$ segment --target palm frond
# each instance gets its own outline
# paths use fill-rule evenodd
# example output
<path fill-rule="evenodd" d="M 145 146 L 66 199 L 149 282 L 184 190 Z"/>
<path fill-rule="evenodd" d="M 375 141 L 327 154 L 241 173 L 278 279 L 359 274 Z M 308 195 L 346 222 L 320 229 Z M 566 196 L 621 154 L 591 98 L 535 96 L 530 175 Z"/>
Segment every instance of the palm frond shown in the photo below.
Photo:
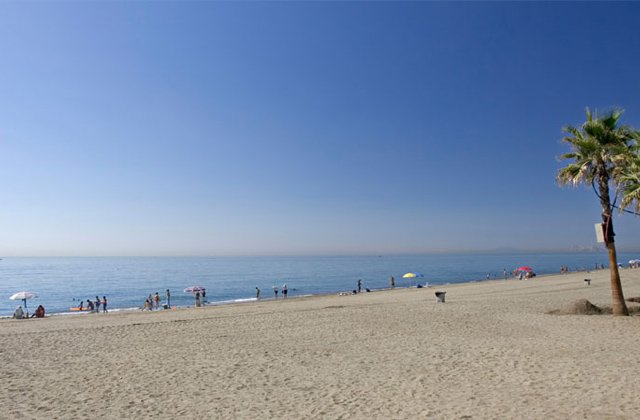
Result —
<path fill-rule="evenodd" d="M 557 182 L 561 185 L 565 185 L 570 184 L 575 187 L 580 184 L 590 184 L 595 175 L 595 171 L 591 162 L 587 162 L 583 163 L 572 163 L 559 170 L 556 177 Z"/>
<path fill-rule="evenodd" d="M 628 207 L 634 204 L 635 211 L 640 210 L 640 180 L 637 179 L 632 182 L 625 184 L 621 192 L 622 197 L 620 207 L 623 209 Z"/>
<path fill-rule="evenodd" d="M 581 131 L 577 128 L 573 126 L 568 125 L 564 127 L 563 126 L 562 131 L 570 134 L 576 138 L 580 138 L 583 136 L 582 135 Z M 566 136 L 565 139 L 567 139 Z"/>
<path fill-rule="evenodd" d="M 568 160 L 572 162 L 557 172 L 556 179 L 559 184 L 564 185 L 571 184 L 575 186 L 579 184 L 591 184 L 597 174 L 605 174 L 616 185 L 622 190 L 630 185 L 630 181 L 623 181 L 625 175 L 632 171 L 633 163 L 633 156 L 640 156 L 640 132 L 630 127 L 617 125 L 624 111 L 617 108 L 606 112 L 599 116 L 598 112 L 587 107 L 585 111 L 587 120 L 578 127 L 570 125 L 563 127 L 563 132 L 567 134 L 561 141 L 569 145 L 570 151 L 558 157 L 558 160 Z M 640 162 L 636 167 L 640 168 Z"/>

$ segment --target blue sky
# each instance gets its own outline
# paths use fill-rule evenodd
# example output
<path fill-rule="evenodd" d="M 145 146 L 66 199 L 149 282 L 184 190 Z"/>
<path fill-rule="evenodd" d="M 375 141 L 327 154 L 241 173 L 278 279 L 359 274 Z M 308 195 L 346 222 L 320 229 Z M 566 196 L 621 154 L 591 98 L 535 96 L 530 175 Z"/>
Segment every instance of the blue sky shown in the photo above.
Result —
<path fill-rule="evenodd" d="M 168 3 L 0 3 L 0 255 L 289 255 L 382 254 L 480 250 L 564 250 L 595 244 L 593 224 L 599 220 L 600 205 L 590 189 L 558 188 L 554 179 L 563 151 L 561 126 L 583 122 L 585 108 L 625 107 L 623 122 L 640 128 L 639 33 L 640 4 L 626 3 Z M 640 249 L 640 218 L 625 215 L 615 219 L 620 249 Z"/>

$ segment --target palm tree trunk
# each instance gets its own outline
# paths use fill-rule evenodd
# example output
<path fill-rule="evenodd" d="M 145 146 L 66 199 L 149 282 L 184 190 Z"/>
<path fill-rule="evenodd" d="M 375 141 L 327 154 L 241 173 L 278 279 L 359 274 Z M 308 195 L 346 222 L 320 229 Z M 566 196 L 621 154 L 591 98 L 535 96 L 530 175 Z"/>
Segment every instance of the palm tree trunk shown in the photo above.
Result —
<path fill-rule="evenodd" d="M 610 200 L 609 189 L 609 178 L 605 171 L 601 171 L 598 180 L 602 210 L 602 216 L 605 241 L 608 251 L 610 271 L 610 280 L 612 296 L 612 311 L 614 316 L 628 316 L 629 312 L 624 299 L 618 267 L 617 256 L 615 245 Z"/>
<path fill-rule="evenodd" d="M 612 297 L 612 307 L 613 315 L 618 316 L 628 316 L 629 314 L 628 309 L 625 302 L 621 285 L 620 277 L 617 262 L 617 258 L 615 245 L 612 240 L 607 246 L 609 258 L 610 270 L 610 278 Z"/>

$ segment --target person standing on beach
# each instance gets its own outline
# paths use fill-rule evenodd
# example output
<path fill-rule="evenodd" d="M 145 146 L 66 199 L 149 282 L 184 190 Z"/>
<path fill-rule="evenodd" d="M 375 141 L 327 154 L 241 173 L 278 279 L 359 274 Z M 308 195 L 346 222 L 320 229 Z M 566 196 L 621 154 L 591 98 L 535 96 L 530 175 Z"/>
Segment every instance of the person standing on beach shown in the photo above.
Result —
<path fill-rule="evenodd" d="M 202 292 L 202 303 L 207 303 L 206 298 L 206 289 L 203 289 Z"/>
<path fill-rule="evenodd" d="M 256 299 L 259 299 L 260 295 L 260 290 L 256 285 Z"/>
<path fill-rule="evenodd" d="M 274 294 L 276 300 L 278 297 L 278 288 L 275 286 L 273 286 Z"/>
<path fill-rule="evenodd" d="M 195 307 L 201 307 L 200 292 L 196 292 L 195 297 Z"/>
<path fill-rule="evenodd" d="M 357 293 L 360 293 L 361 292 L 362 280 L 360 279 L 358 279 L 357 286 Z"/>
<path fill-rule="evenodd" d="M 99 313 L 100 306 L 101 302 L 98 296 L 96 296 L 95 303 L 95 307 L 96 313 Z"/>
<path fill-rule="evenodd" d="M 288 290 L 287 286 L 285 283 L 282 287 L 282 292 L 283 298 L 287 298 Z"/>
<path fill-rule="evenodd" d="M 170 291 L 169 289 L 166 289 L 166 299 L 168 308 L 171 309 L 170 298 L 171 298 Z"/>
<path fill-rule="evenodd" d="M 149 301 L 150 307 L 150 308 L 148 309 L 153 310 L 153 297 L 151 293 L 148 296 L 147 300 Z"/>
<path fill-rule="evenodd" d="M 155 292 L 154 300 L 155 304 L 155 308 L 158 309 L 159 309 L 160 299 L 159 293 L 157 292 Z"/>
<path fill-rule="evenodd" d="M 103 313 L 107 313 L 108 312 L 107 309 L 107 300 L 106 296 L 103 296 L 102 304 L 103 308 Z"/>
<path fill-rule="evenodd" d="M 506 268 L 503 268 L 504 281 L 505 280 L 509 279 L 508 278 L 507 272 Z"/>
<path fill-rule="evenodd" d="M 390 279 L 390 286 L 392 289 L 395 288 L 395 281 L 394 276 L 391 276 Z"/>

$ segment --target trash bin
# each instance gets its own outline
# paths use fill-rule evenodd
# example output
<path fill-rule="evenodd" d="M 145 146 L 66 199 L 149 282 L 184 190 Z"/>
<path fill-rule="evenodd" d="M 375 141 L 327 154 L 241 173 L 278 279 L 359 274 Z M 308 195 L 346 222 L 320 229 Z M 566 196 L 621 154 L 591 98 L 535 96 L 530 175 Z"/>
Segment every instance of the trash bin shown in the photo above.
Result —
<path fill-rule="evenodd" d="M 436 301 L 438 303 L 445 303 L 445 296 L 446 292 L 438 291 L 436 293 L 435 291 Z"/>

